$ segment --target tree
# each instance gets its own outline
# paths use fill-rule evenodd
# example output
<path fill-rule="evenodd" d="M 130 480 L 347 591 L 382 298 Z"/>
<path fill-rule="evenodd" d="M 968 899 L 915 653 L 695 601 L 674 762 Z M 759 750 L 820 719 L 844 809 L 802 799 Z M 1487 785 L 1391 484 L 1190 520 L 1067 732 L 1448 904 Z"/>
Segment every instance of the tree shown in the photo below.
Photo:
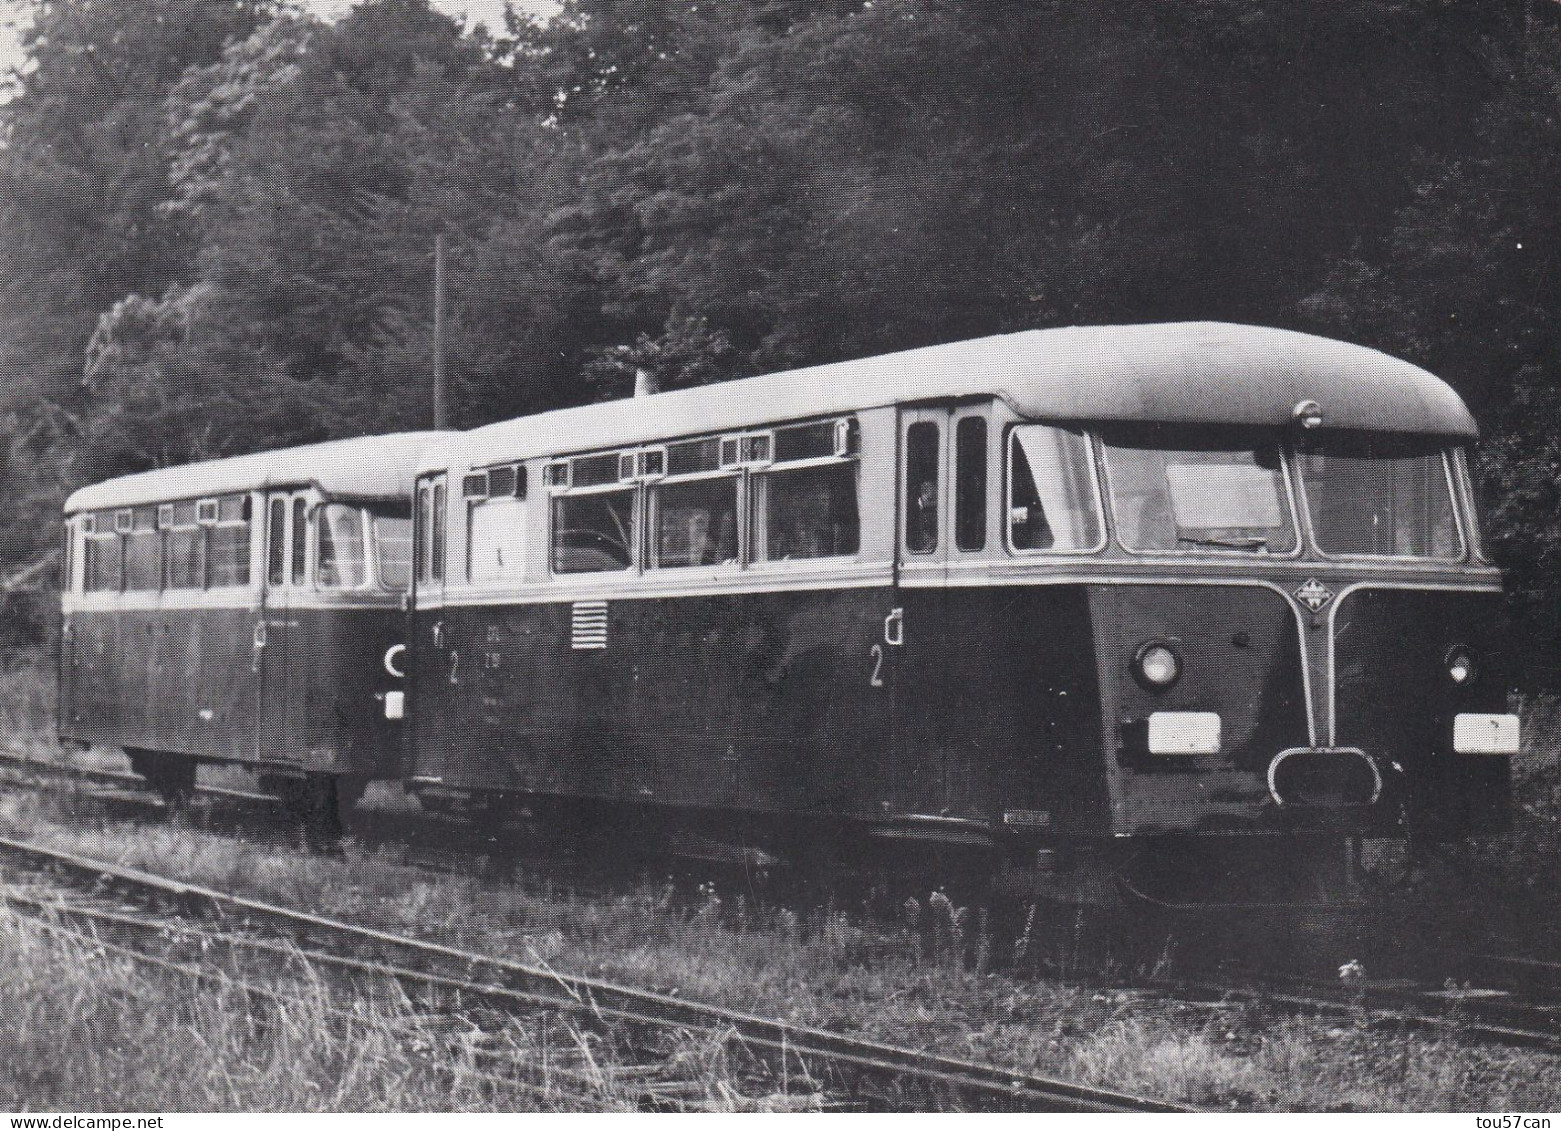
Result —
<path fill-rule="evenodd" d="M 642 374 L 653 392 L 667 392 L 710 384 L 744 375 L 735 369 L 740 360 L 726 332 L 711 329 L 703 317 L 675 314 L 668 319 L 662 333 L 655 338 L 641 333 L 633 345 L 601 348 L 583 369 L 584 384 L 594 392 L 594 399 L 604 401 L 633 395 Z"/>
<path fill-rule="evenodd" d="M 0 402 L 36 395 L 67 398 L 80 378 L 83 351 L 99 312 L 126 293 L 159 291 L 183 273 L 191 246 L 186 230 L 156 207 L 167 197 L 167 169 L 162 150 L 162 99 L 189 64 L 212 61 L 228 39 L 252 28 L 266 0 L 155 0 L 129 5 L 97 3 L 92 0 L 35 0 L 33 24 L 23 43 L 32 66 L 16 78 L 17 96 L 0 111 L 0 223 L 8 235 L 0 247 L 0 360 L 8 376 Z"/>
<path fill-rule="evenodd" d="M 1507 41 L 1512 78 L 1482 114 L 1468 150 L 1451 157 L 1423 159 L 1415 169 L 1416 191 L 1397 216 L 1379 261 L 1359 255 L 1339 265 L 1323 286 L 1301 304 L 1302 313 L 1323 331 L 1344 334 L 1413 359 L 1448 379 L 1470 404 L 1484 429 L 1482 488 L 1490 503 L 1490 544 L 1507 571 L 1513 629 L 1531 681 L 1557 682 L 1561 673 L 1548 659 L 1561 636 L 1561 448 L 1555 423 L 1561 419 L 1561 336 L 1553 312 L 1561 306 L 1561 278 L 1555 268 L 1561 245 L 1561 35 L 1553 17 L 1547 22 L 1529 21 L 1524 36 Z"/>

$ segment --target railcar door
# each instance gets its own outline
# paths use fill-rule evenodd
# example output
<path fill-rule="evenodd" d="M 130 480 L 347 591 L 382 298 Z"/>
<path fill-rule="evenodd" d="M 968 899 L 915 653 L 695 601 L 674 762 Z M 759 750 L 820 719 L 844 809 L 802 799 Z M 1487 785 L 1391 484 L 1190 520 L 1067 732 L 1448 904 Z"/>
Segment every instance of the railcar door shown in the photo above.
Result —
<path fill-rule="evenodd" d="M 410 758 L 413 776 L 443 780 L 455 739 L 448 710 L 450 687 L 461 679 L 459 649 L 451 645 L 451 626 L 446 623 L 444 601 L 448 528 L 447 476 L 442 473 L 422 477 L 417 481 L 414 503 L 414 599 L 408 663 L 408 684 L 412 693 L 410 705 Z"/>
<path fill-rule="evenodd" d="M 886 653 L 893 667 L 894 793 L 897 807 L 914 814 L 937 814 L 943 812 L 943 722 L 946 711 L 945 597 L 949 560 L 949 509 L 948 466 L 950 411 L 945 408 L 903 409 L 900 421 L 899 528 L 897 544 L 896 611 L 885 630 Z"/>
<path fill-rule="evenodd" d="M 61 642 L 57 676 L 58 700 L 56 715 L 56 730 L 62 737 L 71 731 L 75 720 L 74 701 L 76 678 L 76 631 L 73 606 L 77 590 L 75 564 L 78 525 L 74 519 L 67 519 L 64 525 L 64 557 L 61 575 L 61 589 L 65 611 L 61 623 Z"/>
<path fill-rule="evenodd" d="M 297 763 L 302 762 L 307 672 L 299 668 L 299 603 L 308 581 L 308 553 L 309 499 L 306 492 L 270 492 L 266 508 L 266 571 L 260 613 L 252 627 L 253 669 L 258 678 L 257 759 L 268 762 Z"/>

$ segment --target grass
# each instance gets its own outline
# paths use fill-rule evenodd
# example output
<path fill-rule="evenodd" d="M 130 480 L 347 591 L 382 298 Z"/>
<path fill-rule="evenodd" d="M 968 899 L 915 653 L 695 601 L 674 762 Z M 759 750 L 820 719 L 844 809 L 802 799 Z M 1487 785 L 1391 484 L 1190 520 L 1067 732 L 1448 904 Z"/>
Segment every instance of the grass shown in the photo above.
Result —
<path fill-rule="evenodd" d="M 254 845 L 167 824 L 72 826 L 49 814 L 50 804 L 8 798 L 0 807 L 0 825 L 99 856 L 271 899 L 574 972 L 592 974 L 818 1025 L 1204 1106 L 1249 1109 L 1372 1110 L 1554 1109 L 1561 1104 L 1561 1061 L 1549 1055 L 1477 1047 L 1462 1040 L 1454 1023 L 1444 1036 L 1371 1031 L 1347 1024 L 1267 1017 L 1255 1007 L 1173 1008 L 1153 998 L 970 970 L 940 954 L 923 952 L 910 932 L 866 932 L 840 913 L 821 912 L 805 923 L 786 910 L 755 912 L 740 900 L 723 901 L 710 889 L 688 906 L 657 885 L 602 899 L 541 893 L 459 876 L 435 876 L 403 866 L 389 854 L 349 846 L 340 858 Z M 737 1090 L 712 1088 L 712 1104 L 736 1102 Z M 361 1103 L 399 1103 L 376 1091 Z M 472 1092 L 473 1104 L 510 1102 Z M 415 1107 L 421 1094 L 408 1084 L 404 1101 Z M 309 1099 L 295 1090 L 287 1093 L 289 1104 Z"/>
<path fill-rule="evenodd" d="M 404 866 L 398 853 L 349 844 L 335 857 L 216 836 L 174 823 L 102 822 L 90 809 L 74 813 L 61 802 L 0 798 L 0 826 L 106 859 L 558 969 L 599 976 L 798 1021 L 1208 1107 L 1250 1110 L 1547 1110 L 1561 1107 L 1561 1059 L 1541 1053 L 1477 1047 L 1461 1038 L 1455 1021 L 1443 1035 L 1381 1032 L 1348 1024 L 1270 1017 L 1254 1006 L 1179 1007 L 1129 992 L 1102 992 L 966 966 L 950 957 L 962 949 L 954 935 L 979 933 L 979 924 L 929 900 L 920 911 L 936 921 L 931 932 L 868 927 L 833 908 L 801 917 L 785 909 L 758 909 L 744 895 L 707 888 L 690 897 L 658 882 L 598 898 L 492 882 L 474 876 L 436 875 Z M 1553 908 L 1561 858 L 1561 703 L 1537 698 L 1524 703 L 1526 749 L 1517 762 L 1518 828 L 1512 836 L 1453 849 L 1406 879 L 1384 867 L 1382 880 L 1399 899 L 1426 908 L 1461 897 L 1471 922 L 1490 909 Z M 48 719 L 46 672 L 21 665 L 4 676 L 21 691 L 4 722 Z M 716 1071 L 703 1104 L 735 1106 L 752 1103 Z M 418 1105 L 420 1093 L 409 1084 L 405 1093 L 380 1092 L 351 1102 Z M 472 1106 L 505 1106 L 511 1099 L 472 1092 Z M 720 1056 L 708 1050 L 685 1055 L 719 1065 Z M 1456 877 L 1473 874 L 1479 882 L 1459 887 Z M 311 1102 L 290 1091 L 288 1103 Z"/>
<path fill-rule="evenodd" d="M 56 677 L 52 661 L 38 649 L 0 649 L 0 743 L 13 746 L 25 753 L 43 755 L 54 751 Z"/>
<path fill-rule="evenodd" d="M 0 911 L 0 1016 L 5 1022 L 5 1056 L 0 1057 L 0 1107 L 6 1110 L 277 1111 L 633 1110 L 638 1096 L 620 1082 L 611 1049 L 587 1034 L 540 1022 L 506 1025 L 480 1043 L 398 1000 L 343 992 L 307 966 L 280 980 L 273 970 L 230 968 L 225 976 L 201 982 L 47 925 Z M 244 988 L 245 975 L 266 992 L 260 998 Z M 527 1066 L 527 1072 L 495 1070 L 515 1061 Z"/>

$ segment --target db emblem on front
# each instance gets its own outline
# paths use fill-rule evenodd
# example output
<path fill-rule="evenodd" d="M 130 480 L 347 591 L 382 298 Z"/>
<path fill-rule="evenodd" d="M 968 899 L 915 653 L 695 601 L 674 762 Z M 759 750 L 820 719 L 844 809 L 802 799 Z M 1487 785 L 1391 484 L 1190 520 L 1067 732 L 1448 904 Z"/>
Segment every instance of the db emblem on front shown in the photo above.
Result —
<path fill-rule="evenodd" d="M 1308 580 L 1294 591 L 1295 598 L 1315 614 L 1320 611 L 1334 598 L 1334 593 L 1314 578 Z"/>

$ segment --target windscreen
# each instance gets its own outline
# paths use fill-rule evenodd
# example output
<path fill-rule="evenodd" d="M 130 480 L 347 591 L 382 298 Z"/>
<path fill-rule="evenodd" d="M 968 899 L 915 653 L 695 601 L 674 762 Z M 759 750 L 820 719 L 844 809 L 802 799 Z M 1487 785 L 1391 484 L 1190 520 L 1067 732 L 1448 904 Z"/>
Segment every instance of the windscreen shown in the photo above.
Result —
<path fill-rule="evenodd" d="M 1119 538 L 1126 549 L 1141 552 L 1198 552 L 1287 553 L 1296 549 L 1297 535 L 1286 490 L 1278 436 L 1247 430 L 1163 426 L 1151 428 L 1109 428 L 1101 432 L 1112 506 Z"/>
<path fill-rule="evenodd" d="M 1310 438 L 1298 458 L 1312 526 L 1319 548 L 1327 554 L 1444 559 L 1460 558 L 1462 552 L 1444 449 L 1435 438 L 1376 433 L 1343 432 Z"/>

